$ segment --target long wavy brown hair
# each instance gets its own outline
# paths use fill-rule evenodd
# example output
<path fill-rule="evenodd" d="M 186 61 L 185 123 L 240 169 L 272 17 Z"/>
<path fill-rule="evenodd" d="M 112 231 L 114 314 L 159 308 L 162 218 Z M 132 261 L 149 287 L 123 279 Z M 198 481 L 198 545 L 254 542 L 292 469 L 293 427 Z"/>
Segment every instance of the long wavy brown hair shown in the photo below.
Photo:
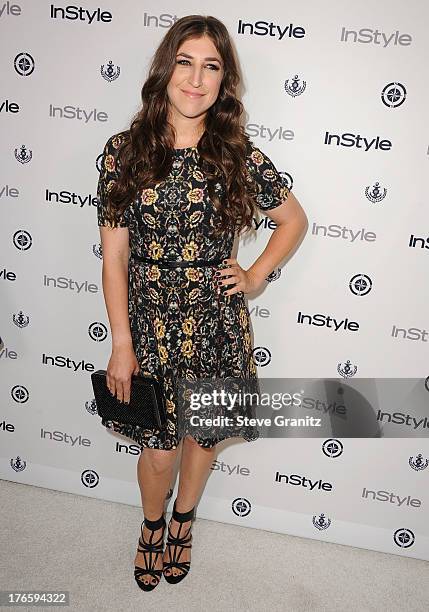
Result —
<path fill-rule="evenodd" d="M 177 51 L 182 43 L 190 38 L 198 38 L 205 35 L 211 38 L 223 62 L 224 72 L 217 99 L 206 113 L 203 133 L 197 146 L 200 157 L 200 167 L 206 178 L 208 194 L 219 214 L 214 225 L 215 236 L 231 227 L 238 232 L 251 229 L 253 215 L 256 211 L 254 200 L 256 194 L 253 182 L 246 169 L 245 157 L 249 150 L 249 139 L 240 121 L 244 108 L 237 96 L 237 89 L 240 83 L 240 74 L 228 30 L 222 22 L 213 16 L 189 15 L 179 19 L 170 27 L 154 54 L 147 79 L 141 90 L 142 107 L 133 119 L 130 128 L 123 133 L 124 139 L 117 153 L 119 173 L 118 178 L 109 195 L 113 219 L 118 219 L 125 209 L 143 188 L 154 187 L 156 183 L 165 179 L 170 171 L 175 140 L 175 129 L 168 121 L 169 100 L 167 94 L 167 87 L 175 67 Z M 219 181 L 223 186 L 219 196 L 215 189 L 215 185 Z"/>

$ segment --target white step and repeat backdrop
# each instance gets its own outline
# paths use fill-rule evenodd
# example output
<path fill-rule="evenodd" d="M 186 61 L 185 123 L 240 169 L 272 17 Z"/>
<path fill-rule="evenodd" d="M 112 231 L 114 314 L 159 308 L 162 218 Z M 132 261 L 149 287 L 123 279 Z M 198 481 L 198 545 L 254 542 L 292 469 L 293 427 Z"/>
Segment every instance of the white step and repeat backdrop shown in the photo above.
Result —
<path fill-rule="evenodd" d="M 72 6 L 63 1 L 0 1 L 1 63 L 0 121 L 1 291 L 1 356 L 0 474 L 3 479 L 136 505 L 141 504 L 135 470 L 140 446 L 101 427 L 92 392 L 90 372 L 107 366 L 110 349 L 108 321 L 102 293 L 100 240 L 96 217 L 97 159 L 108 136 L 125 128 L 139 107 L 141 88 L 151 56 L 166 30 L 180 16 L 202 12 L 223 19 L 234 40 L 243 69 L 246 128 L 253 141 L 269 155 L 302 204 L 309 218 L 309 229 L 295 256 L 269 277 L 264 291 L 249 301 L 258 376 L 325 379 L 414 378 L 429 387 L 427 270 L 429 253 L 427 194 L 428 134 L 424 127 L 429 90 L 426 75 L 428 6 L 424 1 L 298 2 L 193 2 L 91 1 Z M 428 420 L 418 405 L 405 401 L 398 412 L 377 413 L 379 424 L 391 437 L 347 437 L 264 439 L 251 443 L 233 441 L 221 448 L 197 511 L 200 517 L 429 560 Z M 250 265 L 265 245 L 274 225 L 263 216 L 252 239 L 241 242 L 238 259 L 243 267 Z M 327 407 L 316 395 L 305 397 L 308 414 L 344 414 L 340 399 Z"/>

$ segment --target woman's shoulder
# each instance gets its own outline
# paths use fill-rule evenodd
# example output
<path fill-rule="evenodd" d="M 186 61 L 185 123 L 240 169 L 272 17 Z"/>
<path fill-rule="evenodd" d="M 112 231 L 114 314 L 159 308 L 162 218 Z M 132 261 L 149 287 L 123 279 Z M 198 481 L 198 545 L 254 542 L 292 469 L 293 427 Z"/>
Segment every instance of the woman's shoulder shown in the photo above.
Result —
<path fill-rule="evenodd" d="M 123 130 L 122 132 L 118 132 L 109 137 L 106 142 L 104 146 L 105 153 L 112 155 L 114 155 L 119 148 L 127 139 L 129 134 L 129 130 Z"/>
<path fill-rule="evenodd" d="M 247 138 L 246 164 L 248 168 L 252 171 L 268 166 L 272 164 L 271 160 L 264 150 L 259 147 L 253 143 L 254 142 Z"/>

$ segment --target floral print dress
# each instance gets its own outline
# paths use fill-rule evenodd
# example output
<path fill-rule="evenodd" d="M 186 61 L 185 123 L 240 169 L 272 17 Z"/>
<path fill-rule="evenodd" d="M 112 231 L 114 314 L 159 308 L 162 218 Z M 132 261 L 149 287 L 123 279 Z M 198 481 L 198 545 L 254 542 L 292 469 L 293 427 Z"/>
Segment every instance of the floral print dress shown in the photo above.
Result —
<path fill-rule="evenodd" d="M 153 188 L 144 189 L 137 199 L 126 208 L 116 226 L 128 228 L 130 256 L 128 271 L 128 296 L 130 329 L 135 353 L 141 372 L 162 381 L 166 401 L 167 425 L 164 430 L 147 430 L 137 426 L 102 420 L 103 425 L 137 442 L 140 446 L 167 450 L 176 448 L 182 436 L 178 423 L 177 380 L 219 377 L 237 377 L 257 380 L 256 366 L 253 359 L 249 312 L 242 291 L 228 296 L 217 292 L 215 271 L 225 265 L 194 266 L 179 268 L 163 268 L 134 259 L 133 254 L 157 260 L 184 260 L 191 263 L 195 259 L 213 260 L 230 258 L 235 236 L 233 231 L 227 231 L 219 238 L 213 238 L 213 221 L 217 212 L 208 196 L 206 182 L 200 167 L 197 147 L 174 149 L 171 173 Z M 270 159 L 252 143 L 246 162 L 248 171 L 255 180 L 258 189 L 257 206 L 262 210 L 272 209 L 287 199 L 288 188 Z M 118 175 L 116 152 L 122 142 L 124 131 L 109 138 L 103 150 L 97 193 L 98 226 L 106 225 L 107 195 Z M 223 429 L 217 436 L 193 435 L 201 447 L 211 447 L 221 440 L 237 434 L 249 441 L 257 438 L 259 433 L 246 428 L 238 433 Z M 218 183 L 216 189 L 223 189 Z"/>

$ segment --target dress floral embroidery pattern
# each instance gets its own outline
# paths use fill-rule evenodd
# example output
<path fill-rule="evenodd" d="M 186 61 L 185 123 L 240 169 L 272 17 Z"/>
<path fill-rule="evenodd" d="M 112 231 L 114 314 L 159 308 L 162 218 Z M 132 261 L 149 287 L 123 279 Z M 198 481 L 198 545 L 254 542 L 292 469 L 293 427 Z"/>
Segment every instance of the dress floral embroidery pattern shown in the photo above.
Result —
<path fill-rule="evenodd" d="M 227 231 L 219 239 L 213 236 L 216 211 L 208 196 L 206 182 L 198 164 L 199 156 L 196 146 L 173 150 L 172 168 L 168 177 L 153 188 L 143 189 L 138 198 L 127 207 L 116 226 L 128 227 L 130 256 L 128 271 L 128 303 L 130 327 L 135 352 L 142 373 L 148 374 L 163 381 L 167 410 L 167 427 L 165 431 L 151 430 L 110 421 L 102 421 L 103 425 L 132 439 L 141 446 L 168 450 L 176 447 L 180 440 L 177 409 L 177 379 L 182 378 L 193 380 L 215 376 L 257 380 L 256 366 L 253 359 L 249 312 L 242 292 L 227 296 L 216 293 L 215 272 L 224 265 L 165 269 L 133 259 L 133 254 L 159 260 L 229 259 L 234 241 L 234 231 Z M 246 160 L 247 167 L 257 186 L 257 205 L 262 210 L 273 208 L 285 201 L 289 190 L 269 158 L 252 143 L 252 150 Z M 99 226 L 107 225 L 107 195 L 118 175 L 116 152 L 122 141 L 124 132 L 110 137 L 104 147 L 97 190 L 97 214 Z M 205 437 L 201 435 L 195 438 L 202 447 L 211 447 L 223 438 Z M 258 435 L 246 428 L 240 434 L 247 440 L 256 439 Z M 228 431 L 222 431 L 222 437 L 228 437 Z"/>

